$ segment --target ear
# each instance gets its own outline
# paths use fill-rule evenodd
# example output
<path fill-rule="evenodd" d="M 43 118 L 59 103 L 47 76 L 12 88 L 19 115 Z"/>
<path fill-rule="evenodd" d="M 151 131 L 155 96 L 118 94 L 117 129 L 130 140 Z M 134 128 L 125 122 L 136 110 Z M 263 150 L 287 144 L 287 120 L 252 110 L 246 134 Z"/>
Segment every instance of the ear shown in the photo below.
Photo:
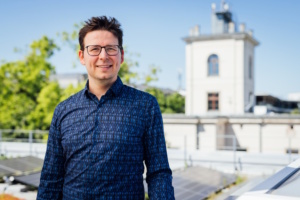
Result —
<path fill-rule="evenodd" d="M 124 50 L 122 48 L 121 53 L 121 65 L 124 61 Z"/>
<path fill-rule="evenodd" d="M 78 53 L 79 59 L 82 65 L 85 65 L 84 56 L 84 51 L 80 50 L 79 51 Z"/>

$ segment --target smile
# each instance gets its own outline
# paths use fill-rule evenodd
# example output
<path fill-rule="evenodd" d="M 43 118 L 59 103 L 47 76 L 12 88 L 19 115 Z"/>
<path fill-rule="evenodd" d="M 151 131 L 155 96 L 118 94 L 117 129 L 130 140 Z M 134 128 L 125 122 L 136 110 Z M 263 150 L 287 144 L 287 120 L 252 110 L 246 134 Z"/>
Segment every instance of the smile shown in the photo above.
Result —
<path fill-rule="evenodd" d="M 108 68 L 112 67 L 112 65 L 96 65 L 97 68 Z"/>

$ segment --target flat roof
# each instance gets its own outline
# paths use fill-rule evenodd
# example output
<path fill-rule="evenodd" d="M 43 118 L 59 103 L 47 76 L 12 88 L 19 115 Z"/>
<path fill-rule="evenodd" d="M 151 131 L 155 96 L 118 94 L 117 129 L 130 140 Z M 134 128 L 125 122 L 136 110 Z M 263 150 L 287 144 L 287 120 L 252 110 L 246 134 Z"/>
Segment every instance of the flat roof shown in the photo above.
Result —
<path fill-rule="evenodd" d="M 184 37 L 183 39 L 186 43 L 190 43 L 200 41 L 217 40 L 232 39 L 239 40 L 246 39 L 253 43 L 255 46 L 259 45 L 259 42 L 247 33 L 227 33 L 223 34 L 209 34 L 205 35 L 193 36 Z"/>

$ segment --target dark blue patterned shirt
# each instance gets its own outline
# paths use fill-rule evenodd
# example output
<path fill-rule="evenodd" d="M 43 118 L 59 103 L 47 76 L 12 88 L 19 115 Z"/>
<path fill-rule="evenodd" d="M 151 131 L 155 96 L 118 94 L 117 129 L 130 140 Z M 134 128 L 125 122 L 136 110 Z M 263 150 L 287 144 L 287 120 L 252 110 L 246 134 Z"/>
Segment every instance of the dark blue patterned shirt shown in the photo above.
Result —
<path fill-rule="evenodd" d="M 124 85 L 118 76 L 118 79 L 100 100 L 88 90 L 88 85 L 81 91 L 59 104 L 55 110 L 50 129 L 46 154 L 39 187 L 37 199 L 74 199 L 144 199 L 143 175 L 145 162 L 147 169 L 147 175 L 148 191 L 150 199 L 174 199 L 174 191 L 172 185 L 172 173 L 169 167 L 166 149 L 161 113 L 156 99 L 151 95 Z"/>

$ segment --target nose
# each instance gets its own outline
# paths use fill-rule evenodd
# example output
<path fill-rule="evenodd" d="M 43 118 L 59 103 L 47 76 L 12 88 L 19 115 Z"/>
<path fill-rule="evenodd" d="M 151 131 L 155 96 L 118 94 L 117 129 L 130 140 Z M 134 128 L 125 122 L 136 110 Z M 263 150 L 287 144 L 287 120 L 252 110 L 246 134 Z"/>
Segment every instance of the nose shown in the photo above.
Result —
<path fill-rule="evenodd" d="M 108 56 L 106 52 L 104 47 L 101 47 L 101 51 L 99 55 L 99 59 L 107 59 Z"/>

